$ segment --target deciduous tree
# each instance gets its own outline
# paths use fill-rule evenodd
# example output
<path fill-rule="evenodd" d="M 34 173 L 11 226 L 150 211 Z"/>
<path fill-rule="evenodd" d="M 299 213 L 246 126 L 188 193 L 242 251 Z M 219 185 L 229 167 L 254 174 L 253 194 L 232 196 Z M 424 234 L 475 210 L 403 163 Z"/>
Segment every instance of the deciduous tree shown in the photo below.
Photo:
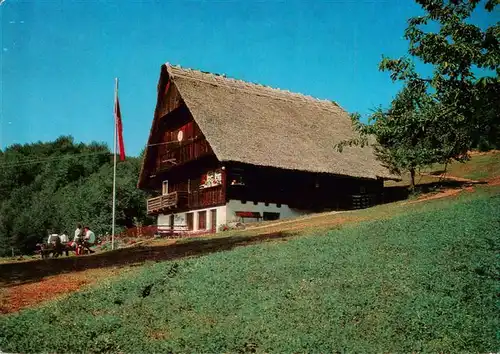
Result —
<path fill-rule="evenodd" d="M 482 7 L 490 15 L 498 6 L 499 0 L 415 0 L 424 9 L 424 15 L 410 18 L 404 36 L 409 42 L 408 55 L 397 59 L 383 58 L 379 66 L 380 70 L 389 72 L 393 81 L 403 82 L 404 87 L 387 110 L 378 109 L 370 118 L 369 124 L 361 123 L 359 115 L 353 115 L 354 125 L 361 134 L 360 138 L 340 143 L 338 149 L 346 145 L 362 145 L 367 143 L 367 135 L 374 135 L 376 142 L 377 155 L 394 171 L 409 170 L 413 177 L 415 168 L 438 162 L 447 162 L 452 159 L 460 161 L 467 159 L 470 149 L 479 145 L 499 146 L 500 140 L 500 21 L 485 29 L 471 23 L 471 15 Z M 432 74 L 428 76 L 422 75 L 415 69 L 414 59 L 433 66 Z M 436 27 L 438 31 L 431 31 L 429 27 Z"/>
<path fill-rule="evenodd" d="M 112 200 L 112 159 L 108 147 L 100 143 L 82 144 L 75 144 L 72 137 L 61 137 L 53 142 L 9 146 L 0 155 L 0 255 L 10 255 L 12 247 L 17 252 L 27 253 L 34 250 L 35 244 L 45 239 L 48 232 L 56 232 L 71 231 L 79 221 L 90 225 L 96 234 L 110 232 L 111 228 Z M 146 215 L 145 203 L 148 194 L 136 188 L 141 159 L 128 156 L 126 160 L 117 165 L 117 229 L 132 227 L 137 220 L 146 225 L 154 221 Z"/>

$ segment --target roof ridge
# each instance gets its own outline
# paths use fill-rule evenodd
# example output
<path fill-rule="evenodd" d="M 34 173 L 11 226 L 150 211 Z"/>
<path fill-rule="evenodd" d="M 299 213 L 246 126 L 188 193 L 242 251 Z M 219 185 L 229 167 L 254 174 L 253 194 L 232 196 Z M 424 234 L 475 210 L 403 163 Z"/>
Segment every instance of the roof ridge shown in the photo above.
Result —
<path fill-rule="evenodd" d="M 244 80 L 226 76 L 226 74 L 221 74 L 203 71 L 201 70 L 183 67 L 179 65 L 174 65 L 167 62 L 165 65 L 169 68 L 176 70 L 180 70 L 202 76 L 209 77 L 213 82 L 190 76 L 177 73 L 172 73 L 174 77 L 177 76 L 182 76 L 187 78 L 212 84 L 219 85 L 246 91 L 252 93 L 262 95 L 263 90 L 273 94 L 268 96 L 271 97 L 286 100 L 286 97 L 291 97 L 302 100 L 303 102 L 312 103 L 327 108 L 334 107 L 343 110 L 337 102 L 332 100 L 317 98 L 313 96 L 269 86 L 258 83 L 249 82 Z M 243 87 L 232 86 L 227 83 L 232 83 L 242 85 Z"/>

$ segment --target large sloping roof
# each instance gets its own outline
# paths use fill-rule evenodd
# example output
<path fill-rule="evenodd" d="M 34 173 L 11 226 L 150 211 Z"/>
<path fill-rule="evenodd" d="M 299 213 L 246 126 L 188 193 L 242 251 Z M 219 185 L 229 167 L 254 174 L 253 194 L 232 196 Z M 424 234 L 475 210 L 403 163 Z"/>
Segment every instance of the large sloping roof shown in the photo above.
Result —
<path fill-rule="evenodd" d="M 345 147 L 341 153 L 336 150 L 335 144 L 355 136 L 349 114 L 334 102 L 233 79 L 224 76 L 173 66 L 167 63 L 162 73 L 167 72 L 170 79 L 177 88 L 183 100 L 220 161 L 230 161 L 295 170 L 343 175 L 361 178 L 396 178 L 376 160 L 371 147 Z"/>

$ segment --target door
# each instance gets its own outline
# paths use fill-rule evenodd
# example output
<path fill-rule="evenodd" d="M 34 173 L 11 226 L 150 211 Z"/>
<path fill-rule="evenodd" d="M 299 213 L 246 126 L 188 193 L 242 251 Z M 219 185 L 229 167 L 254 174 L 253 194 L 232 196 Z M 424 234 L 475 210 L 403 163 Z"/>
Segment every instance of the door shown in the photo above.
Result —
<path fill-rule="evenodd" d="M 218 210 L 215 209 L 211 210 L 211 231 L 215 233 L 216 232 L 217 222 L 217 211 Z"/>
<path fill-rule="evenodd" d="M 198 230 L 206 230 L 206 226 L 207 212 L 205 211 L 201 211 L 199 212 L 198 213 Z"/>
<path fill-rule="evenodd" d="M 186 221 L 188 230 L 191 231 L 193 230 L 194 222 L 193 217 L 193 213 L 187 213 L 186 216 Z"/>

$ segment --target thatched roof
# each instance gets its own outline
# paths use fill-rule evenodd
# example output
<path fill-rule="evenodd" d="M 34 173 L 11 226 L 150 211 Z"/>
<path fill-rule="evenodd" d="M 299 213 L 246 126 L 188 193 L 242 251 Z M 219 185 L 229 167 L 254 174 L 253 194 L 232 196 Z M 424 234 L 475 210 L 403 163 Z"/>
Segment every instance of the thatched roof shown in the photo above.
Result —
<path fill-rule="evenodd" d="M 312 97 L 233 79 L 224 76 L 173 66 L 167 63 L 162 70 L 162 75 L 168 75 L 220 161 L 229 161 L 303 171 L 343 175 L 361 178 L 391 178 L 395 177 L 375 159 L 372 148 L 345 147 L 342 153 L 338 152 L 334 145 L 341 141 L 355 136 L 349 114 L 335 102 L 316 99 Z M 160 78 L 160 82 L 165 82 L 165 78 Z"/>

